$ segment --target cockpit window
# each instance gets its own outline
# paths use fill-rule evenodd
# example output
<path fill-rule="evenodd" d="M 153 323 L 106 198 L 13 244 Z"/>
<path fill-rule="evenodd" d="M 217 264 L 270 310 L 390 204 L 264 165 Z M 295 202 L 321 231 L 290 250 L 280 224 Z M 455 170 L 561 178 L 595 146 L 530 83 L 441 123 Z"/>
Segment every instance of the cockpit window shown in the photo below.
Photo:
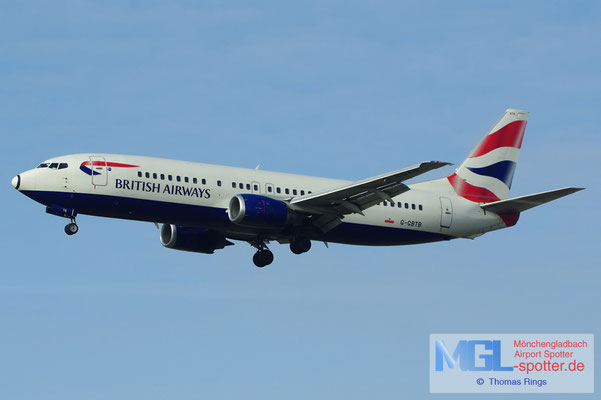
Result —
<path fill-rule="evenodd" d="M 68 168 L 68 163 L 42 163 L 38 165 L 37 168 L 43 168 L 60 169 L 64 169 Z"/>

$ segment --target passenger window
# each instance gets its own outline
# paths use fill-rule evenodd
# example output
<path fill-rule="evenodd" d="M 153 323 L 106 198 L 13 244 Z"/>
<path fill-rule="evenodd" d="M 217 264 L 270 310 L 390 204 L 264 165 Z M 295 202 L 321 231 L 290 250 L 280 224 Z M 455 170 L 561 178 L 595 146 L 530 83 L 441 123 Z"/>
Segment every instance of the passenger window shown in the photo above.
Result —
<path fill-rule="evenodd" d="M 396 206 L 395 205 L 394 202 L 391 202 L 390 205 L 392 207 Z"/>
<path fill-rule="evenodd" d="M 206 179 L 204 178 L 202 178 L 202 184 L 205 185 L 206 185 Z"/>
<path fill-rule="evenodd" d="M 295 189 L 293 189 L 293 195 L 297 195 L 297 190 Z"/>
<path fill-rule="evenodd" d="M 157 179 L 157 173 L 153 173 L 153 179 Z"/>
<path fill-rule="evenodd" d="M 58 165 L 58 163 L 51 163 L 49 166 L 49 168 L 53 169 L 57 169 Z"/>
<path fill-rule="evenodd" d="M 64 169 L 68 167 L 68 164 L 66 163 L 60 163 L 58 167 L 58 169 Z"/>
<path fill-rule="evenodd" d="M 303 190 L 300 191 L 301 196 L 305 194 L 305 191 Z"/>
<path fill-rule="evenodd" d="M 423 209 L 422 205 L 420 204 L 418 207 L 421 212 Z"/>
<path fill-rule="evenodd" d="M 188 177 L 184 177 L 184 182 L 187 183 L 189 182 L 189 178 Z"/>
<path fill-rule="evenodd" d="M 254 189 L 254 191 L 258 191 L 259 190 L 258 185 L 255 184 L 253 187 Z"/>
<path fill-rule="evenodd" d="M 415 210 L 416 209 L 415 204 L 412 204 L 412 209 Z"/>
<path fill-rule="evenodd" d="M 285 188 L 285 194 L 289 194 L 290 192 L 288 188 Z"/>
<path fill-rule="evenodd" d="M 150 173 L 148 172 L 146 172 L 145 175 L 146 178 L 150 178 Z"/>
<path fill-rule="evenodd" d="M 239 183 L 239 189 L 243 189 L 244 188 L 244 184 L 243 183 Z"/>
<path fill-rule="evenodd" d="M 276 191 L 279 195 L 281 193 L 281 189 L 282 188 L 278 187 L 277 186 Z"/>
<path fill-rule="evenodd" d="M 137 177 L 142 177 L 142 172 L 140 171 L 138 171 L 137 175 L 139 176 Z"/>
<path fill-rule="evenodd" d="M 197 184 L 198 182 L 197 178 L 195 176 L 193 179 L 193 184 Z"/>
<path fill-rule="evenodd" d="M 168 180 L 171 181 L 172 181 L 173 177 L 172 179 L 172 175 L 168 175 Z"/>
<path fill-rule="evenodd" d="M 387 204 L 386 200 L 385 202 L 384 200 L 382 203 L 383 206 L 386 206 Z"/>
<path fill-rule="evenodd" d="M 273 187 L 269 186 L 268 185 L 267 190 L 270 194 L 272 192 L 272 188 Z"/>
<path fill-rule="evenodd" d="M 246 189 L 249 190 L 250 190 L 250 184 L 246 184 Z"/>
<path fill-rule="evenodd" d="M 220 188 L 221 184 L 221 180 L 217 180 L 217 184 Z"/>
<path fill-rule="evenodd" d="M 180 176 L 176 176 L 176 180 L 177 182 L 181 182 L 181 177 Z"/>
<path fill-rule="evenodd" d="M 409 204 L 407 203 L 405 203 L 405 208 L 408 209 L 409 208 Z"/>
<path fill-rule="evenodd" d="M 402 203 L 400 202 L 398 202 L 397 205 L 398 208 L 402 208 Z"/>
<path fill-rule="evenodd" d="M 308 194 L 312 194 L 312 191 L 308 191 Z"/>
<path fill-rule="evenodd" d="M 160 174 L 160 179 L 163 180 L 165 179 L 165 175 L 164 174 Z"/>
<path fill-rule="evenodd" d="M 234 182 L 232 182 L 232 188 L 236 189 L 234 188 L 236 188 L 236 183 Z"/>

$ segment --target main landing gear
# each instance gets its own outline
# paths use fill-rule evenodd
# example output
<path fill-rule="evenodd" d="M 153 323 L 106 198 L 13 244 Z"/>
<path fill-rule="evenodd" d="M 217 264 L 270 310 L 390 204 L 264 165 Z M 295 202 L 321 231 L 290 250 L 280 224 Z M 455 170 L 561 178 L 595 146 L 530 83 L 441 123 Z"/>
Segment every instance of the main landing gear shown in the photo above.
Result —
<path fill-rule="evenodd" d="M 298 237 L 296 238 L 290 242 L 290 249 L 293 253 L 298 255 L 309 251 L 311 247 L 311 242 L 308 238 L 302 237 Z"/>
<path fill-rule="evenodd" d="M 250 244 L 254 247 L 257 248 L 257 252 L 253 255 L 253 261 L 256 266 L 261 268 L 266 266 L 272 263 L 274 259 L 273 253 L 268 249 L 265 243 L 262 239 L 257 239 L 257 241 Z"/>
<path fill-rule="evenodd" d="M 273 253 L 268 249 L 263 249 L 265 250 L 261 250 L 257 251 L 253 257 L 253 260 L 254 264 L 258 267 L 263 267 L 268 265 L 272 263 L 274 259 Z"/>
<path fill-rule="evenodd" d="M 268 249 L 264 239 L 258 238 L 254 241 L 249 243 L 258 250 L 253 257 L 253 261 L 256 266 L 261 268 L 266 266 L 272 263 L 274 259 L 273 253 Z M 290 241 L 290 247 L 291 251 L 295 254 L 301 254 L 309 251 L 311 247 L 311 242 L 308 238 L 300 236 L 301 237 L 297 237 Z"/>

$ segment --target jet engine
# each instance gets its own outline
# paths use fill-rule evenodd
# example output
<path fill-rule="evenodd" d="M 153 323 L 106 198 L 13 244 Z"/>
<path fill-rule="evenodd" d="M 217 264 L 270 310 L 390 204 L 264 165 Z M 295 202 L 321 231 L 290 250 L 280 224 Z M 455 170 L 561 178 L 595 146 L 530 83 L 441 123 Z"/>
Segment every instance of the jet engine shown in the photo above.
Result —
<path fill-rule="evenodd" d="M 160 241 L 163 246 L 174 249 L 179 250 L 202 253 L 211 254 L 218 249 L 222 249 L 226 246 L 234 244 L 228 241 L 225 236 L 215 231 L 202 228 L 180 226 L 176 225 L 163 224 L 160 233 Z"/>
<path fill-rule="evenodd" d="M 261 195 L 251 194 L 239 194 L 230 199 L 228 214 L 230 221 L 241 226 L 257 228 L 283 228 L 289 223 L 293 213 L 289 209 L 288 204 L 282 201 Z"/>

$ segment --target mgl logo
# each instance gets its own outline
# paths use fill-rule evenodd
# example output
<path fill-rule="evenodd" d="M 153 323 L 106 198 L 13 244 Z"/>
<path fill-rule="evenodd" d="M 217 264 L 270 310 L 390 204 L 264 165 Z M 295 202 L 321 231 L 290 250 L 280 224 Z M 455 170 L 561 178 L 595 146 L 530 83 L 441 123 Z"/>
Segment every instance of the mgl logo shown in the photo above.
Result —
<path fill-rule="evenodd" d="M 458 361 L 460 370 L 465 371 L 513 371 L 513 367 L 507 367 L 501 366 L 501 340 L 460 340 L 458 343 L 452 356 L 442 340 L 435 340 L 435 367 L 436 371 L 443 371 L 445 360 L 448 368 L 454 368 Z M 492 353 L 484 353 L 476 352 L 476 345 L 480 349 L 487 351 L 492 351 Z M 484 366 L 476 366 L 476 360 L 483 360 Z M 479 365 L 483 364 L 480 361 Z"/>

